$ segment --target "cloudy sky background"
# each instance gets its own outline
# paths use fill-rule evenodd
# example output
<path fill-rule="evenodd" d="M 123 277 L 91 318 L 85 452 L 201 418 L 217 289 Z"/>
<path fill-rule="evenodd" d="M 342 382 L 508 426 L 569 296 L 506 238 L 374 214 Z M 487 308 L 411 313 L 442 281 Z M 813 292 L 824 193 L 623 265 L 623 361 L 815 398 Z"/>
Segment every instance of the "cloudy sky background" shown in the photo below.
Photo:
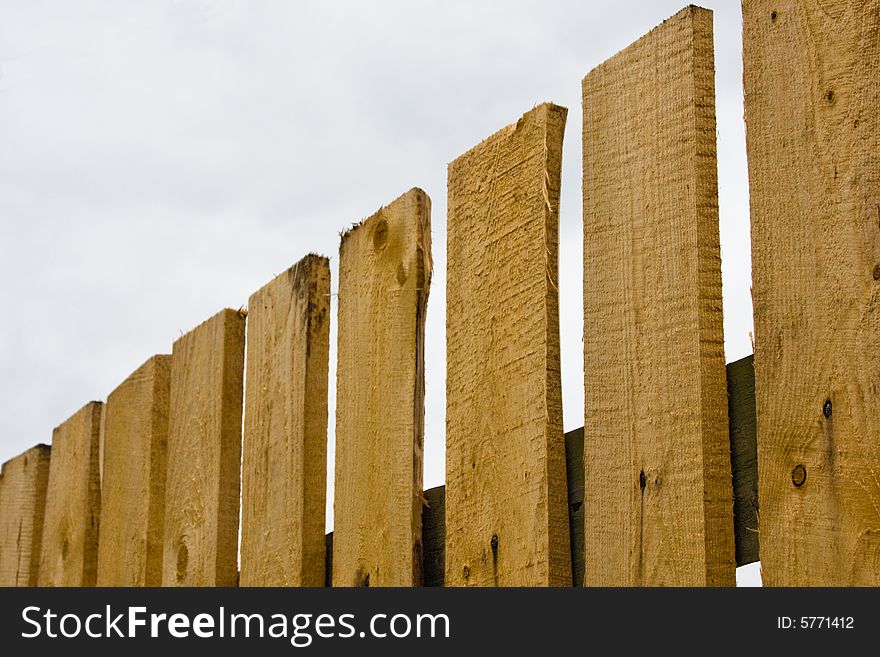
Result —
<path fill-rule="evenodd" d="M 433 200 L 434 276 L 427 321 L 425 488 L 444 482 L 446 163 L 539 103 L 548 100 L 568 107 L 560 219 L 560 288 L 564 429 L 583 426 L 581 124 L 580 82 L 586 72 L 683 7 L 684 0 L 397 2 L 57 2 L 0 0 L 0 303 L 7 317 L 0 325 L 0 462 L 51 438 L 52 429 L 91 399 L 101 399 L 153 353 L 170 353 L 172 341 L 223 307 L 241 307 L 255 290 L 311 250 L 331 256 L 335 292 L 338 233 L 416 185 L 426 190 Z M 752 326 L 747 181 L 741 83 L 741 18 L 738 0 L 703 1 L 715 11 L 719 180 L 727 362 L 749 355 Z M 332 475 L 336 327 L 331 334 L 330 479 Z M 755 567 L 741 573 L 743 583 L 758 581 Z M 332 489 L 328 497 L 328 522 L 332 515 Z"/>

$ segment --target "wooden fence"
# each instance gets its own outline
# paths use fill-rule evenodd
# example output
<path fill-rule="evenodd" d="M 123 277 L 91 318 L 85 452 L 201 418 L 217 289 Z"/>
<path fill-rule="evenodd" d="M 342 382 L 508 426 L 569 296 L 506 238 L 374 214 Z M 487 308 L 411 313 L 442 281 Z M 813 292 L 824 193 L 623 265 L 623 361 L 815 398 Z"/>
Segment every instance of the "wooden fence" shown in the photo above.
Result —
<path fill-rule="evenodd" d="M 877 65 L 880 1 L 749 0 L 743 3 L 745 100 L 751 203 L 756 354 L 725 367 L 720 276 L 712 13 L 690 6 L 589 73 L 583 81 L 585 427 L 563 435 L 558 308 L 558 214 L 565 107 L 541 104 L 449 165 L 447 233 L 447 486 L 422 491 L 425 321 L 432 268 L 429 196 L 415 188 L 346 233 L 340 247 L 334 533 L 325 536 L 330 271 L 327 259 L 311 254 L 251 296 L 247 312 L 224 310 L 177 340 L 170 355 L 153 356 L 101 402 L 91 402 L 54 430 L 51 448 L 41 444 L 4 464 L 0 478 L 0 585 L 400 586 L 732 585 L 735 566 L 761 560 L 764 583 L 772 585 L 880 585 L 880 214 L 880 82 Z"/>

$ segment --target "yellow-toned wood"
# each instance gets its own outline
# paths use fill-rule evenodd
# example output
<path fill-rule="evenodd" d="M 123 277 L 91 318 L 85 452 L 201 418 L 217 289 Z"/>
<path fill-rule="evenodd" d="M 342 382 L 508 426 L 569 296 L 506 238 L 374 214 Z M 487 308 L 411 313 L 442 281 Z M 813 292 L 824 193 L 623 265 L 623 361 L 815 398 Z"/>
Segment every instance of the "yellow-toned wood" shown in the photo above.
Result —
<path fill-rule="evenodd" d="M 0 474 L 0 586 L 37 586 L 41 543 L 50 462 L 51 448 L 46 445 L 37 445 L 3 464 Z"/>
<path fill-rule="evenodd" d="M 584 467 L 585 585 L 590 586 L 723 586 L 735 584 L 733 513 L 723 334 L 718 220 L 712 12 L 691 5 L 588 74 L 583 81 L 585 389 Z"/>
<path fill-rule="evenodd" d="M 52 448 L 47 489 L 38 580 L 40 586 L 94 586 L 96 582 L 99 522 L 100 514 L 100 488 L 98 454 L 100 428 L 103 403 L 95 401 L 86 405 L 53 431 Z"/>
<path fill-rule="evenodd" d="M 103 437 L 103 471 L 101 493 L 101 530 L 99 538 L 97 582 L 99 586 L 159 586 L 162 582 L 162 563 L 168 422 L 170 389 L 171 356 L 158 355 L 149 359 L 110 394 L 105 405 Z"/>
<path fill-rule="evenodd" d="M 422 505 L 424 384 L 424 325 L 432 267 L 430 251 L 430 200 L 425 192 L 415 188 L 344 234 L 340 246 L 334 521 L 332 576 L 333 586 L 410 586 L 422 583 Z"/>
<path fill-rule="evenodd" d="M 248 305 L 248 327 L 242 489 L 241 586 L 323 586 L 325 578 L 325 523 L 330 305 L 330 271 L 328 258 L 310 254 L 251 296 Z"/>
<path fill-rule="evenodd" d="M 446 586 L 539 586 L 571 584 L 565 460 L 562 424 L 558 312 L 558 218 L 562 145 L 567 109 L 544 103 L 455 160 L 448 169 L 447 315 L 446 542 L 445 578 Z"/>
<path fill-rule="evenodd" d="M 752 224 L 753 292 L 755 319 L 755 376 L 758 446 L 760 553 L 765 586 L 841 585 L 880 585 L 880 229 L 880 76 L 878 70 L 879 0 L 750 0 L 743 2 L 745 102 Z"/>
<path fill-rule="evenodd" d="M 238 540 L 245 319 L 244 312 L 226 309 L 175 341 L 172 352 L 163 559 L 163 586 L 236 586 L 238 578 L 237 557 Z"/>

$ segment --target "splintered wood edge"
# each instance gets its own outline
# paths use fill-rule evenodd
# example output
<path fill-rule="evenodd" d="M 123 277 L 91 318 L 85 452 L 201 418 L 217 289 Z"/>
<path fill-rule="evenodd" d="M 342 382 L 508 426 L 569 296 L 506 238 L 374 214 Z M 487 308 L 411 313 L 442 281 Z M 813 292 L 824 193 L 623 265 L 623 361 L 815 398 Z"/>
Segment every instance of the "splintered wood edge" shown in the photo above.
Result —
<path fill-rule="evenodd" d="M 462 164 L 468 159 L 487 145 L 492 142 L 508 138 L 518 131 L 529 117 L 540 112 L 546 112 L 563 111 L 567 114 L 568 110 L 566 107 L 547 101 L 536 105 L 530 110 L 524 113 L 514 122 L 505 126 L 462 153 L 451 162 L 447 164 L 449 178 L 453 175 L 453 170 Z"/>
<path fill-rule="evenodd" d="M 176 345 L 182 340 L 189 337 L 201 328 L 220 317 L 235 315 L 241 317 L 245 317 L 246 313 L 243 306 L 239 309 L 225 308 L 206 319 L 196 326 L 180 335 L 172 344 Z"/>
<path fill-rule="evenodd" d="M 329 268 L 329 257 L 313 252 L 309 252 L 299 260 L 281 273 L 276 275 L 249 296 L 248 305 L 244 307 L 244 311 L 253 304 L 255 300 L 281 278 L 288 277 L 292 277 L 297 281 L 303 276 L 307 276 L 309 272 L 313 270 L 315 266 L 323 265 Z"/>
<path fill-rule="evenodd" d="M 409 190 L 360 221 L 354 223 L 347 229 L 340 233 L 340 253 L 348 239 L 353 233 L 373 220 L 379 217 L 388 209 L 392 206 L 412 195 L 419 197 L 419 200 L 423 199 L 427 201 L 427 206 L 430 210 L 430 197 L 424 190 L 418 187 L 414 187 Z"/>
<path fill-rule="evenodd" d="M 0 477 L 2 477 L 6 471 L 8 465 L 27 455 L 36 450 L 45 453 L 51 453 L 51 445 L 40 443 L 31 447 L 8 459 L 0 465 Z"/>

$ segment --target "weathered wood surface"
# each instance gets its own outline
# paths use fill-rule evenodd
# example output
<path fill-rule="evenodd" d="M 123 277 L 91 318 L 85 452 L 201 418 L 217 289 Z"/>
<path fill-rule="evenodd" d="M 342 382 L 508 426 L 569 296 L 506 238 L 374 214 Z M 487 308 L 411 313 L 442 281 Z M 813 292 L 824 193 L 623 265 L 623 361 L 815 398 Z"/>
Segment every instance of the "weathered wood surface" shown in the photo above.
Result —
<path fill-rule="evenodd" d="M 162 560 L 171 361 L 171 355 L 157 355 L 149 359 L 108 395 L 103 418 L 103 466 L 97 584 L 101 586 L 160 586 L 162 582 Z"/>
<path fill-rule="evenodd" d="M 757 469 L 753 355 L 727 364 L 727 378 L 735 512 L 735 534 L 737 567 L 758 561 Z M 569 516 L 572 559 L 572 580 L 575 586 L 583 586 L 584 560 L 584 464 L 583 460 L 584 428 L 579 428 L 565 433 L 566 467 L 568 482 Z M 427 502 L 423 515 L 423 542 L 425 549 L 425 586 L 444 586 L 445 487 L 441 486 L 424 491 Z M 332 543 L 332 532 L 328 540 Z"/>
<path fill-rule="evenodd" d="M 242 484 L 241 586 L 322 586 L 324 582 L 330 304 L 330 271 L 328 258 L 310 254 L 250 297 L 248 308 L 248 327 Z"/>
<path fill-rule="evenodd" d="M 239 514 L 243 373 L 245 322 L 244 312 L 226 309 L 175 341 L 172 353 L 163 557 L 163 586 L 236 586 L 238 577 L 237 558 Z"/>
<path fill-rule="evenodd" d="M 37 586 L 42 534 L 50 462 L 51 447 L 41 444 L 30 449 L 4 463 L 0 472 L 0 586 Z"/>
<path fill-rule="evenodd" d="M 585 581 L 587 585 L 729 585 L 735 584 L 732 490 L 725 385 L 718 220 L 712 12 L 690 6 L 587 75 L 583 82 L 584 130 L 585 486 Z"/>
<path fill-rule="evenodd" d="M 422 494 L 424 389 L 424 325 L 432 267 L 430 251 L 430 200 L 424 192 L 415 188 L 343 235 L 340 247 L 337 368 L 333 586 L 410 586 L 422 583 Z"/>
<path fill-rule="evenodd" d="M 446 453 L 447 493 L 445 582 L 450 586 L 530 586 L 569 585 L 571 574 L 561 402 L 558 311 L 558 216 L 562 144 L 567 109 L 544 103 L 450 163 L 448 172 L 447 325 L 447 406 Z"/>
<path fill-rule="evenodd" d="M 96 585 L 100 510 L 99 437 L 103 404 L 95 401 L 86 405 L 53 431 L 52 448 L 47 487 L 38 581 L 40 586 L 92 586 Z"/>
<path fill-rule="evenodd" d="M 734 527 L 736 550 L 736 565 L 741 566 L 758 561 L 758 508 L 755 409 L 753 355 L 726 365 L 729 406 L 729 427 L 734 495 Z M 565 433 L 566 461 L 568 478 L 573 580 L 575 586 L 582 586 L 584 569 L 584 464 L 583 460 L 584 430 L 580 428 Z"/>
<path fill-rule="evenodd" d="M 737 567 L 759 561 L 758 502 L 758 481 L 754 371 L 752 355 L 727 365 L 728 405 L 729 426 L 734 502 L 734 526 Z"/>
<path fill-rule="evenodd" d="M 880 43 L 880 1 L 751 0 L 743 2 L 744 82 L 752 228 L 753 284 L 762 574 L 766 586 L 837 585 L 880 585 L 880 360 L 877 356 L 880 339 L 880 77 L 877 72 Z"/>

